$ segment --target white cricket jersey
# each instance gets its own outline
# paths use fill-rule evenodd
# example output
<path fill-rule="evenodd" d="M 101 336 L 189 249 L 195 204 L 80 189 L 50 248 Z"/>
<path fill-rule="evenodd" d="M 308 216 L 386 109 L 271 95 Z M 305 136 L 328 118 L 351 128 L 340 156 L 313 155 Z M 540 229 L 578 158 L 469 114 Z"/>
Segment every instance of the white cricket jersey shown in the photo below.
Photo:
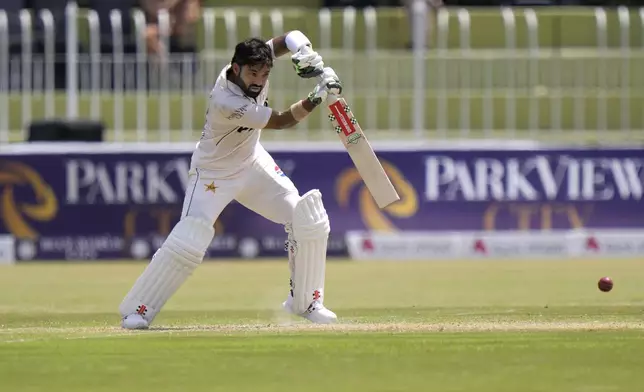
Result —
<path fill-rule="evenodd" d="M 228 64 L 221 72 L 210 94 L 205 124 L 202 135 L 192 156 L 191 167 L 216 171 L 218 176 L 226 177 L 233 176 L 248 166 L 263 148 L 259 143 L 261 129 L 265 127 L 271 115 L 272 111 L 266 104 L 269 83 L 267 82 L 259 96 L 255 99 L 245 96 L 241 88 L 228 80 L 226 74 L 232 65 Z"/>

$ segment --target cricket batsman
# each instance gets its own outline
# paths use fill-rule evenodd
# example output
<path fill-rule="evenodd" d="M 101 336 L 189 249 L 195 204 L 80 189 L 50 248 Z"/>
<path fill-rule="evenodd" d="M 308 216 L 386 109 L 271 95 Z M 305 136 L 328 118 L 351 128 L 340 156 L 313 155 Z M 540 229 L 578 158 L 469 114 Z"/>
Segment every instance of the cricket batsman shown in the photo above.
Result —
<path fill-rule="evenodd" d="M 324 65 L 322 58 L 312 47 L 310 40 L 301 32 L 296 30 L 268 41 L 252 38 L 237 44 L 231 61 L 220 73 L 210 94 L 204 129 L 191 159 L 190 178 L 184 200 L 181 218 L 119 306 L 123 329 L 147 329 L 164 305 L 202 262 L 205 254 L 215 235 L 214 224 L 223 209 L 234 200 L 268 219 L 285 226 L 290 274 L 290 293 L 282 305 L 286 311 L 317 323 L 334 323 L 338 316 L 323 305 L 327 243 L 331 226 L 319 190 L 313 189 L 301 196 L 291 180 L 283 174 L 273 159 L 259 142 L 262 129 L 283 129 L 292 127 L 303 120 L 331 94 L 342 94 L 342 85 L 334 71 Z M 294 103 L 284 112 L 267 107 L 268 79 L 275 59 L 289 53 L 297 75 L 302 78 L 315 78 L 318 82 L 307 97 Z"/>

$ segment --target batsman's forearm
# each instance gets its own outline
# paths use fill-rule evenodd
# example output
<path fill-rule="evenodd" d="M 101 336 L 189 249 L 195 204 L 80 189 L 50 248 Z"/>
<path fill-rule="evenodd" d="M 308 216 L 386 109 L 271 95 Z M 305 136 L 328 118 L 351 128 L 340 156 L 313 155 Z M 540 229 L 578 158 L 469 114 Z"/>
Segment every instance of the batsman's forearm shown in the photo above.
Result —
<path fill-rule="evenodd" d="M 303 99 L 291 107 L 291 110 L 288 111 L 291 115 L 293 119 L 286 127 L 287 128 L 293 127 L 306 118 L 316 107 L 312 102 L 307 99 Z"/>
<path fill-rule="evenodd" d="M 273 50 L 275 57 L 279 57 L 285 55 L 289 53 L 295 53 L 301 46 L 306 45 L 311 45 L 310 41 L 303 33 L 298 30 L 292 30 L 283 35 L 276 37 L 272 38 L 273 46 Z"/>
<path fill-rule="evenodd" d="M 293 127 L 303 120 L 317 107 L 306 98 L 291 105 L 290 109 L 282 112 L 274 111 L 273 112 L 267 124 L 263 129 L 284 129 Z"/>
<path fill-rule="evenodd" d="M 318 105 L 313 104 L 308 98 L 306 98 L 301 101 L 302 103 L 302 105 L 307 112 L 312 112 Z"/>
<path fill-rule="evenodd" d="M 278 58 L 284 55 L 289 53 L 289 50 L 286 44 L 286 34 L 280 36 L 272 38 L 273 44 L 273 49 L 275 57 Z"/>
<path fill-rule="evenodd" d="M 288 123 L 283 126 L 283 129 L 286 129 L 291 128 L 298 124 L 299 122 L 293 119 L 292 122 Z"/>

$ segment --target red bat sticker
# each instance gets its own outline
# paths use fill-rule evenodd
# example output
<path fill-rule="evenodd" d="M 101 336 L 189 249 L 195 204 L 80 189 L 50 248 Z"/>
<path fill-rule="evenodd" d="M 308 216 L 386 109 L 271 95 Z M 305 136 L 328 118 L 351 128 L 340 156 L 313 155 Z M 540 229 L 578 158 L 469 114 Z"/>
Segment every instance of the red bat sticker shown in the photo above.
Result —
<path fill-rule="evenodd" d="M 328 106 L 335 117 L 343 131 L 343 132 L 347 137 L 357 131 L 356 130 L 351 122 L 351 120 L 340 101 L 335 101 L 332 105 Z"/>

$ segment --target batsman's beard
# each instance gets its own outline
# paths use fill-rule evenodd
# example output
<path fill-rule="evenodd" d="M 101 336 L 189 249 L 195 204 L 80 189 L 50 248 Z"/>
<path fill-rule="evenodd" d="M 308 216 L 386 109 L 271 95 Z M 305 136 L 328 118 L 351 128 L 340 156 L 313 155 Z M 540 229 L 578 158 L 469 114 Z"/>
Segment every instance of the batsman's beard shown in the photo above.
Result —
<path fill-rule="evenodd" d="M 258 97 L 262 91 L 264 86 L 260 85 L 252 84 L 250 86 L 246 86 L 246 85 L 240 76 L 235 76 L 235 84 L 236 84 L 241 88 L 245 95 L 249 97 L 254 99 Z"/>

